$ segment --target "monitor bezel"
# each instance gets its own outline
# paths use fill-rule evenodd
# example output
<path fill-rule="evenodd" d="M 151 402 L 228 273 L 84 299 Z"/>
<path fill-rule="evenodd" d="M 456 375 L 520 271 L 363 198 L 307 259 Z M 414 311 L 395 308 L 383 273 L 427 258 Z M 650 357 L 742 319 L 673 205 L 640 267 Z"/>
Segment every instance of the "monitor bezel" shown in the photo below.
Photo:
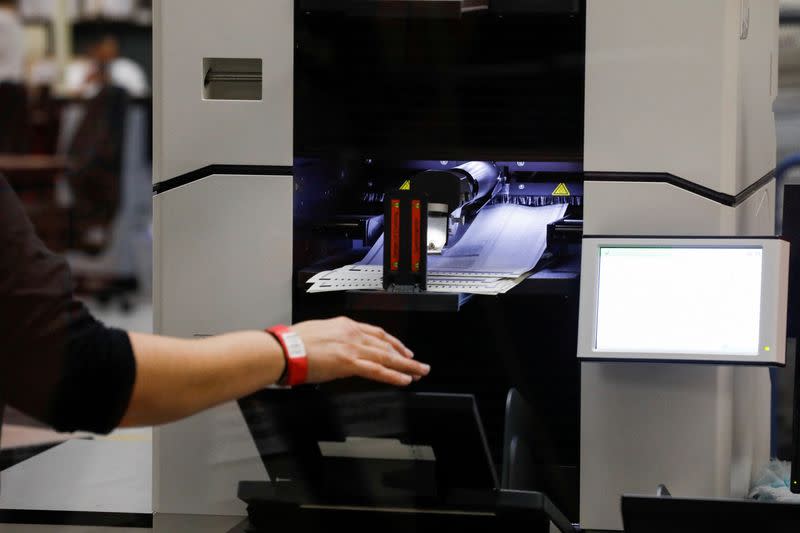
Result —
<path fill-rule="evenodd" d="M 666 361 L 692 363 L 716 363 L 769 366 L 783 366 L 785 362 L 789 243 L 775 237 L 664 237 L 587 236 L 583 240 L 582 255 L 578 350 L 578 357 L 583 360 L 614 361 L 634 361 L 651 362 Z M 601 350 L 596 347 L 599 292 L 600 250 L 608 247 L 627 248 L 656 247 L 695 248 L 758 248 L 763 249 L 761 287 L 761 312 L 759 328 L 759 353 L 755 355 L 742 355 L 718 353 L 644 352 Z"/>

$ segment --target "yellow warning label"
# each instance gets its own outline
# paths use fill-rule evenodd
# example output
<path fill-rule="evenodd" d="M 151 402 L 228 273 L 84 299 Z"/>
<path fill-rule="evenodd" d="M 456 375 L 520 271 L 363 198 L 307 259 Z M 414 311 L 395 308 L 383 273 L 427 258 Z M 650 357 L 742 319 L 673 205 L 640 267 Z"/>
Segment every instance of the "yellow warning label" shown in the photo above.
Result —
<path fill-rule="evenodd" d="M 410 180 L 407 180 L 401 185 L 400 190 L 404 190 L 409 191 L 411 190 L 411 185 Z"/>
<path fill-rule="evenodd" d="M 571 196 L 571 193 L 565 183 L 560 183 L 553 192 L 551 196 L 558 196 L 562 197 Z"/>

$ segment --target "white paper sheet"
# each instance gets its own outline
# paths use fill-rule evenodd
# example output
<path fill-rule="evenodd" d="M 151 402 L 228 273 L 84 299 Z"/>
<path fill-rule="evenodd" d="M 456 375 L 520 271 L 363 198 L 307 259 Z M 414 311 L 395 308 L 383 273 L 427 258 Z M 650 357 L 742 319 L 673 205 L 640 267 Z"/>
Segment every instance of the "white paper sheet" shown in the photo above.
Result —
<path fill-rule="evenodd" d="M 503 275 L 516 277 L 532 269 L 544 253 L 546 246 L 546 226 L 564 216 L 567 206 L 563 204 L 539 207 L 529 207 L 510 204 L 502 204 L 484 208 L 474 220 L 461 239 L 454 245 L 444 250 L 441 255 L 428 255 L 428 272 L 459 272 L 486 275 Z M 381 237 L 362 261 L 358 265 L 381 266 L 383 261 L 383 238 Z"/>
<path fill-rule="evenodd" d="M 547 225 L 563 217 L 566 211 L 567 205 L 532 207 L 513 205 L 495 205 L 482 210 L 457 243 L 444 250 L 442 255 L 428 255 L 428 291 L 433 292 L 477 294 L 503 294 L 524 280 L 541 258 L 546 248 Z M 361 262 L 331 271 L 321 272 L 310 279 L 308 292 L 323 292 L 353 290 L 382 290 L 383 237 L 381 237 Z"/>

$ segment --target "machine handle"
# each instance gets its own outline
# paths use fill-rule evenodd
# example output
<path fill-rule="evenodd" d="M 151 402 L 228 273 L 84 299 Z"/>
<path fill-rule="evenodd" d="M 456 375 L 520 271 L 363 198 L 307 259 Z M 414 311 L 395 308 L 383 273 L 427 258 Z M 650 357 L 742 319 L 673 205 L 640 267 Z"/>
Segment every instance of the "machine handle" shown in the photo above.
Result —
<path fill-rule="evenodd" d="M 209 69 L 204 79 L 204 83 L 207 87 L 211 82 L 248 82 L 250 83 L 262 81 L 262 74 L 255 72 L 217 72 Z"/>

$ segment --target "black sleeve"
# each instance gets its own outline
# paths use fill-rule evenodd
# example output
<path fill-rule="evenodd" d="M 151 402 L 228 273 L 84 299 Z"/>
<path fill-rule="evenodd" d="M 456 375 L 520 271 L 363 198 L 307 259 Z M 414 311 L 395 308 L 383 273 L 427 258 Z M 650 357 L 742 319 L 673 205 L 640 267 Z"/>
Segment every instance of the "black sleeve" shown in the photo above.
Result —
<path fill-rule="evenodd" d="M 0 403 L 7 403 L 61 431 L 83 430 L 98 433 L 108 433 L 118 425 L 127 408 L 135 379 L 135 361 L 127 333 L 106 327 L 92 317 L 83 304 L 74 299 L 70 269 L 63 258 L 49 251 L 39 239 L 16 196 L 4 178 L 0 175 Z"/>

